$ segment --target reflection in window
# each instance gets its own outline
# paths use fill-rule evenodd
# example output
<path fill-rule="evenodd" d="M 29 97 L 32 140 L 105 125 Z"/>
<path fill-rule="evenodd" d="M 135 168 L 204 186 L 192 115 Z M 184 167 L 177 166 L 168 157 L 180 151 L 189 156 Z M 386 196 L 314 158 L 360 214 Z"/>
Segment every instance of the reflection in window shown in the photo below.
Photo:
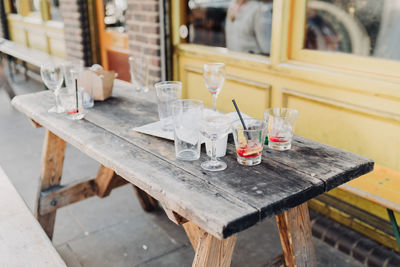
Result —
<path fill-rule="evenodd" d="M 398 37 L 400 37 L 400 1 L 396 0 L 326 0 L 322 1 L 312 0 L 307 1 L 307 26 L 304 48 L 325 51 L 335 51 L 349 53 L 364 56 L 373 56 L 390 59 L 400 59 L 400 49 L 398 49 Z"/>
<path fill-rule="evenodd" d="M 240 52 L 269 55 L 270 51 L 271 28 L 272 20 L 272 1 L 266 0 L 233 0 L 229 1 L 223 0 L 190 0 L 188 3 L 188 14 L 189 36 L 188 42 L 198 44 L 211 46 L 226 47 L 231 50 Z"/>
<path fill-rule="evenodd" d="M 104 21 L 107 30 L 118 32 L 126 32 L 126 20 L 125 16 L 127 8 L 127 5 L 126 0 L 105 0 L 104 3 L 105 14 Z"/>
<path fill-rule="evenodd" d="M 50 5 L 50 10 L 51 20 L 60 21 L 62 21 L 62 19 L 59 0 L 51 0 L 49 1 Z"/>

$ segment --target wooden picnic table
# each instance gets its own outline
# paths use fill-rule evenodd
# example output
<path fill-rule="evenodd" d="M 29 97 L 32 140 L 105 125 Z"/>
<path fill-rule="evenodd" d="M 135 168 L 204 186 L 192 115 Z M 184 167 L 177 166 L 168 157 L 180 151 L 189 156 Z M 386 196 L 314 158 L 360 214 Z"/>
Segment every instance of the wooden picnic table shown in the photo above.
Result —
<path fill-rule="evenodd" d="M 175 160 L 174 142 L 132 131 L 133 127 L 139 126 L 158 120 L 154 93 L 134 93 L 128 83 L 117 80 L 114 86 L 113 97 L 103 102 L 96 102 L 94 109 L 90 110 L 82 121 L 72 121 L 61 115 L 50 114 L 46 111 L 55 102 L 52 93 L 47 91 L 15 97 L 12 102 L 17 109 L 24 113 L 39 126 L 47 129 L 43 154 L 41 176 L 41 191 L 37 201 L 36 216 L 48 235 L 52 237 L 56 209 L 94 195 L 105 196 L 115 187 L 127 182 L 134 184 L 140 202 L 147 211 L 156 207 L 158 200 L 171 220 L 183 226 L 196 253 L 192 266 L 229 266 L 237 234 L 265 219 L 276 215 L 283 251 L 283 257 L 287 266 L 316 266 L 316 261 L 311 232 L 307 201 L 348 181 L 371 171 L 374 164 L 370 159 L 300 137 L 295 137 L 291 151 L 280 152 L 264 148 L 262 164 L 250 167 L 239 165 L 236 160 L 234 145 L 228 144 L 227 156 L 223 159 L 229 167 L 224 171 L 215 173 L 204 171 L 199 164 L 208 158 L 203 150 L 200 160 L 192 162 L 186 162 Z M 69 185 L 60 185 L 65 146 L 66 142 L 76 147 L 102 164 L 96 178 Z"/>

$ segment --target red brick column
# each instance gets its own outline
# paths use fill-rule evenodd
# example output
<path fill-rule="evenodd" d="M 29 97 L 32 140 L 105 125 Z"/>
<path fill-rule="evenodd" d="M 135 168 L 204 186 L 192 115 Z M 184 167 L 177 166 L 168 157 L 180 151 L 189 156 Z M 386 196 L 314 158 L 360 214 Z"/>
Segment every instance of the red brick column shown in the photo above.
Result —
<path fill-rule="evenodd" d="M 159 0 L 127 0 L 128 8 L 126 16 L 127 32 L 129 36 L 129 44 L 131 53 L 133 56 L 138 55 L 144 55 L 149 57 L 150 64 L 149 71 L 150 86 L 161 80 L 161 58 L 160 35 L 160 27 L 159 4 Z"/>

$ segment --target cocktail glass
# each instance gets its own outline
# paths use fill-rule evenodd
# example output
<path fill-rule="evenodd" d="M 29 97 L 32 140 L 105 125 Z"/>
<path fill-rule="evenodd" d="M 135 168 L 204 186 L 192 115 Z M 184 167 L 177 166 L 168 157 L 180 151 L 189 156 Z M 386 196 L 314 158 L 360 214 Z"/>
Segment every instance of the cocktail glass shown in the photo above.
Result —
<path fill-rule="evenodd" d="M 201 132 L 204 137 L 212 141 L 212 150 L 211 159 L 202 163 L 201 166 L 204 170 L 211 171 L 221 171 L 227 168 L 227 164 L 217 158 L 216 153 L 216 141 L 222 139 L 228 134 L 231 127 L 231 120 L 228 116 L 224 115 L 213 115 L 209 116 L 204 116 L 201 123 Z"/>

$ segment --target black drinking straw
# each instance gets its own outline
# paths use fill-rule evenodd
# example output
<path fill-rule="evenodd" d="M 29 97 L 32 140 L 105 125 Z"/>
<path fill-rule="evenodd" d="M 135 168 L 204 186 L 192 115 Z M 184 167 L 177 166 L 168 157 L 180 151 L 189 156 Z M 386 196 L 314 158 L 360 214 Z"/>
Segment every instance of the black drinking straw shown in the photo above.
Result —
<path fill-rule="evenodd" d="M 76 113 L 78 113 L 78 86 L 77 79 L 75 79 L 75 88 L 76 102 Z"/>
<path fill-rule="evenodd" d="M 236 99 L 232 99 L 232 101 L 237 112 L 241 122 L 244 130 L 247 130 L 247 128 L 243 119 L 240 112 L 235 100 Z"/>

